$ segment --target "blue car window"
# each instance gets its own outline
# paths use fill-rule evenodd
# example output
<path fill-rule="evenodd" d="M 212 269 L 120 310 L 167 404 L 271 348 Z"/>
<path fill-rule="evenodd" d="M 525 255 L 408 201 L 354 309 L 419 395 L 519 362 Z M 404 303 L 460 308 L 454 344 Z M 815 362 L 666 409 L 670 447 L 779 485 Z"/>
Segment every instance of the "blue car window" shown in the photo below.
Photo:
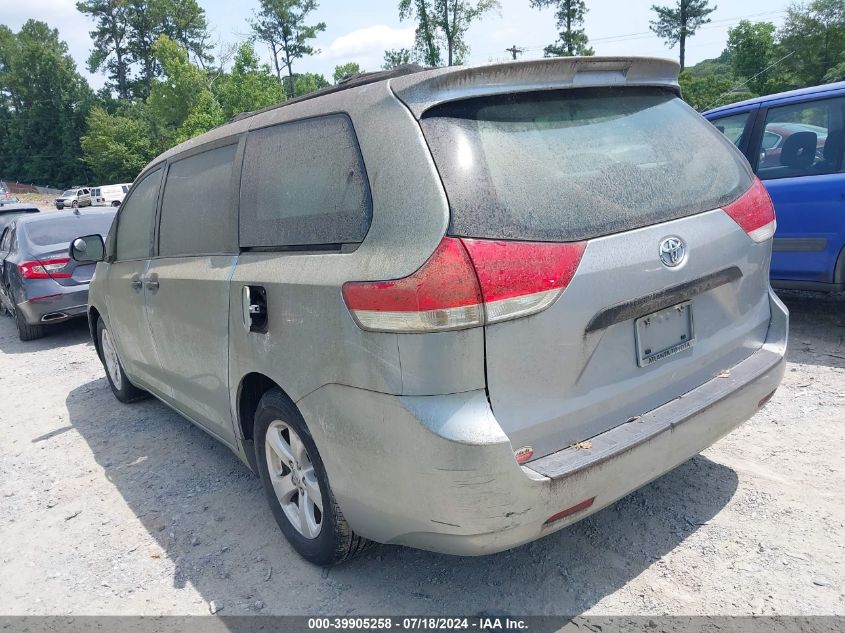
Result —
<path fill-rule="evenodd" d="M 713 121 L 713 125 L 720 131 L 735 145 L 739 146 L 746 125 L 750 116 L 750 112 L 745 112 L 724 117 Z"/>
<path fill-rule="evenodd" d="M 845 98 L 834 98 L 825 100 L 794 104 L 771 108 L 767 113 L 764 133 L 758 150 L 757 169 L 758 176 L 763 180 L 833 173 L 841 169 L 843 150 L 845 146 Z"/>

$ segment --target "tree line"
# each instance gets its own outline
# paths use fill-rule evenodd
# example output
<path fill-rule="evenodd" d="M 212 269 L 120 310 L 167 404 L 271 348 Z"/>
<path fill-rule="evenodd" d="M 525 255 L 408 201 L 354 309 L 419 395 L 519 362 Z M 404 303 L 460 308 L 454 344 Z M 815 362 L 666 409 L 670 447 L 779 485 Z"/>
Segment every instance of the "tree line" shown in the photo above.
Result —
<path fill-rule="evenodd" d="M 92 45 L 86 69 L 104 74 L 106 86 L 95 92 L 81 76 L 57 30 L 42 22 L 30 19 L 17 33 L 0 24 L 0 177 L 63 187 L 75 184 L 131 181 L 148 161 L 171 146 L 228 121 L 238 113 L 255 110 L 324 88 L 362 71 L 354 60 L 336 67 L 331 77 L 301 71 L 308 58 L 320 53 L 313 43 L 327 25 L 313 19 L 317 0 L 262 0 L 250 19 L 250 37 L 236 46 L 214 40 L 204 10 L 196 0 L 80 0 L 75 7 L 90 20 Z M 722 55 L 686 68 L 686 43 L 706 24 L 715 8 L 706 0 L 675 0 L 675 5 L 651 7 L 654 15 L 648 27 L 672 48 L 678 47 L 683 97 L 699 110 L 757 95 L 845 79 L 845 0 L 815 0 L 790 6 L 780 29 L 770 22 L 744 20 L 731 29 Z M 416 24 L 413 46 L 385 51 L 383 69 L 411 63 L 432 66 L 462 64 L 470 51 L 465 37 L 470 26 L 487 14 L 501 9 L 497 0 L 397 0 L 399 18 Z M 545 56 L 594 55 L 584 24 L 588 9 L 586 0 L 529 0 L 536 10 L 552 10 L 558 36 L 543 49 Z M 257 47 L 269 53 L 269 64 L 262 62 Z M 508 49 L 516 59 L 519 48 Z"/>

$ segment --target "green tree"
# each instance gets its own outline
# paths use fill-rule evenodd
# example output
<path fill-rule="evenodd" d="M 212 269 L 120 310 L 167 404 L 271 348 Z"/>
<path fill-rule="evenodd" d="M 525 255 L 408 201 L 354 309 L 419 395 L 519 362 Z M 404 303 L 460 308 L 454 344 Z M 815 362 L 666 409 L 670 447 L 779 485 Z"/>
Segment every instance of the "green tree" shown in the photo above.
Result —
<path fill-rule="evenodd" d="M 667 43 L 672 49 L 677 43 L 679 46 L 679 58 L 681 70 L 685 69 L 685 61 L 686 41 L 703 25 L 710 22 L 709 16 L 717 7 L 709 7 L 709 0 L 678 0 L 674 6 L 662 6 L 652 5 L 651 9 L 657 14 L 657 19 L 650 21 L 650 29 Z"/>
<path fill-rule="evenodd" d="M 83 159 L 90 167 L 97 182 L 104 183 L 131 182 L 148 162 L 159 153 L 160 149 L 153 139 L 153 133 L 147 120 L 136 111 L 144 106 L 126 105 L 120 114 L 110 114 L 100 107 L 93 108 L 87 120 L 88 131 L 81 139 Z"/>
<path fill-rule="evenodd" d="M 768 94 L 786 88 L 786 82 L 782 74 L 774 65 L 781 54 L 775 40 L 776 25 L 766 22 L 752 22 L 743 20 L 735 27 L 729 29 L 727 47 L 730 54 L 733 75 L 744 82 L 750 91 L 758 95 Z"/>
<path fill-rule="evenodd" d="M 2 149 L 4 175 L 24 181 L 63 186 L 87 180 L 85 166 L 81 161 L 79 139 L 85 127 L 85 120 L 94 100 L 93 94 L 84 79 L 80 76 L 64 42 L 59 39 L 58 31 L 39 21 L 28 20 L 16 35 L 5 27 L 0 28 L 0 88 L 4 145 Z"/>
<path fill-rule="evenodd" d="M 154 80 L 147 103 L 155 132 L 167 147 L 184 139 L 222 123 L 224 119 L 222 109 L 211 93 L 207 85 L 208 79 L 205 72 L 190 62 L 187 50 L 165 35 L 161 35 L 153 47 L 155 58 L 162 68 L 163 78 Z"/>
<path fill-rule="evenodd" d="M 306 56 L 317 54 L 321 52 L 308 43 L 327 27 L 323 21 L 310 26 L 306 22 L 309 14 L 318 8 L 316 0 L 260 0 L 260 8 L 251 24 L 253 31 L 258 38 L 268 44 L 279 83 L 282 83 L 281 71 L 287 70 L 288 78 L 287 92 L 295 97 L 298 92 L 294 79 L 292 63 Z"/>
<path fill-rule="evenodd" d="M 355 62 L 350 62 L 348 63 L 336 66 L 333 73 L 333 79 L 335 84 L 341 81 L 344 77 L 361 73 L 362 71 L 359 64 Z"/>
<path fill-rule="evenodd" d="M 191 108 L 179 127 L 175 139 L 175 143 L 180 143 L 221 125 L 225 122 L 224 114 L 220 105 L 208 90 L 203 90 L 198 93 Z"/>
<path fill-rule="evenodd" d="M 115 90 L 120 98 L 130 98 L 129 69 L 131 62 L 127 14 L 127 4 L 125 0 L 82 0 L 76 3 L 77 10 L 91 17 L 95 22 L 95 28 L 90 33 L 93 43 L 93 48 L 89 56 L 87 64 L 90 72 L 105 71 L 110 81 L 110 87 Z"/>
<path fill-rule="evenodd" d="M 413 19 L 418 23 L 415 32 L 415 51 L 425 65 L 435 67 L 441 65 L 441 53 L 437 38 L 437 22 L 434 4 L 436 0 L 400 0 L 399 5 L 400 20 Z"/>
<path fill-rule="evenodd" d="M 384 51 L 384 62 L 382 68 L 385 70 L 390 70 L 399 66 L 410 64 L 414 62 L 414 53 L 410 49 L 404 48 L 392 49 Z"/>
<path fill-rule="evenodd" d="M 284 101 L 286 95 L 267 64 L 260 64 L 251 42 L 245 42 L 239 48 L 235 57 L 231 73 L 223 75 L 213 84 L 212 88 L 221 107 L 223 117 L 228 120 L 238 113 L 252 111 Z"/>
<path fill-rule="evenodd" d="M 160 36 L 164 35 L 180 45 L 201 63 L 209 61 L 209 36 L 204 11 L 195 0 L 124 0 L 127 4 L 126 14 L 129 37 L 128 44 L 132 62 L 138 67 L 138 74 L 133 83 L 133 96 L 142 99 L 148 96 L 152 88 L 153 81 L 161 75 L 162 69 L 155 53 L 154 47 Z"/>
<path fill-rule="evenodd" d="M 176 42 L 183 46 L 199 65 L 204 67 L 215 59 L 210 53 L 212 47 L 209 29 L 204 9 L 194 0 L 164 0 L 162 32 Z"/>
<path fill-rule="evenodd" d="M 304 95 L 330 86 L 331 85 L 322 74 L 308 73 L 295 75 L 295 79 L 296 95 Z"/>
<path fill-rule="evenodd" d="M 442 58 L 441 43 L 445 50 L 447 65 L 461 64 L 469 50 L 465 36 L 470 25 L 489 11 L 500 6 L 498 0 L 400 0 L 399 5 L 400 19 L 413 19 L 417 22 L 415 47 L 419 55 L 428 66 L 439 66 Z"/>
<path fill-rule="evenodd" d="M 447 55 L 447 62 L 449 66 L 462 63 L 469 49 L 465 36 L 470 24 L 491 10 L 499 8 L 498 0 L 477 0 L 473 2 L 465 0 L 435 0 L 435 7 L 439 16 L 438 24 L 443 34 Z"/>
<path fill-rule="evenodd" d="M 704 111 L 711 108 L 746 99 L 752 96 L 748 91 L 734 91 L 735 81 L 729 76 L 713 74 L 697 75 L 687 70 L 680 73 L 679 82 L 683 99 L 694 108 L 699 111 Z"/>
<path fill-rule="evenodd" d="M 778 34 L 781 47 L 785 54 L 792 53 L 784 62 L 785 66 L 791 70 L 798 85 L 807 86 L 823 83 L 828 72 L 845 58 L 845 3 L 841 0 L 814 0 L 806 4 L 794 4 L 789 7 L 786 18 Z"/>
<path fill-rule="evenodd" d="M 594 51 L 588 44 L 588 38 L 583 27 L 584 17 L 587 11 L 585 0 L 531 0 L 531 7 L 543 9 L 552 6 L 556 7 L 556 24 L 559 31 L 558 41 L 551 45 L 545 47 L 544 52 L 545 56 L 558 56 L 593 55 Z"/>

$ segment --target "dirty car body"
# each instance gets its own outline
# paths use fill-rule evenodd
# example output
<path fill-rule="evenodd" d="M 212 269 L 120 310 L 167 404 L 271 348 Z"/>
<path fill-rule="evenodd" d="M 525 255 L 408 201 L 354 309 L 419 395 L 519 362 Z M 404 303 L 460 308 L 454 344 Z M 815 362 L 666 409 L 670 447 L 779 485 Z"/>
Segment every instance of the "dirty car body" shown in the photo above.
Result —
<path fill-rule="evenodd" d="M 107 328 L 128 381 L 158 397 L 226 444 L 259 471 L 265 437 L 255 435 L 263 395 L 273 390 L 301 417 L 327 476 L 322 499 L 331 494 L 353 532 L 368 539 L 458 554 L 491 554 L 540 537 L 597 511 L 697 454 L 755 413 L 775 391 L 783 374 L 788 315 L 767 282 L 774 220 L 770 201 L 737 150 L 678 98 L 677 64 L 656 59 L 576 58 L 408 73 L 360 83 L 240 118 L 160 155 L 140 174 L 122 207 L 91 286 L 89 318 L 101 355 Z M 196 222 L 215 227 L 215 244 L 195 243 Z"/>

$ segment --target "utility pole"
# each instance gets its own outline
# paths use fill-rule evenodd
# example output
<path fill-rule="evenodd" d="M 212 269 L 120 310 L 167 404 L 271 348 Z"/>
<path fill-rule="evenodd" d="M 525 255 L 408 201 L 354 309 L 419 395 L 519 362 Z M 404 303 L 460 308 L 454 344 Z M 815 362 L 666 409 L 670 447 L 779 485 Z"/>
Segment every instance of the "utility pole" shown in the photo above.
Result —
<path fill-rule="evenodd" d="M 517 55 L 523 53 L 524 49 L 518 47 L 514 44 L 512 47 L 505 49 L 505 51 L 511 53 L 512 57 L 513 60 L 517 60 Z"/>

